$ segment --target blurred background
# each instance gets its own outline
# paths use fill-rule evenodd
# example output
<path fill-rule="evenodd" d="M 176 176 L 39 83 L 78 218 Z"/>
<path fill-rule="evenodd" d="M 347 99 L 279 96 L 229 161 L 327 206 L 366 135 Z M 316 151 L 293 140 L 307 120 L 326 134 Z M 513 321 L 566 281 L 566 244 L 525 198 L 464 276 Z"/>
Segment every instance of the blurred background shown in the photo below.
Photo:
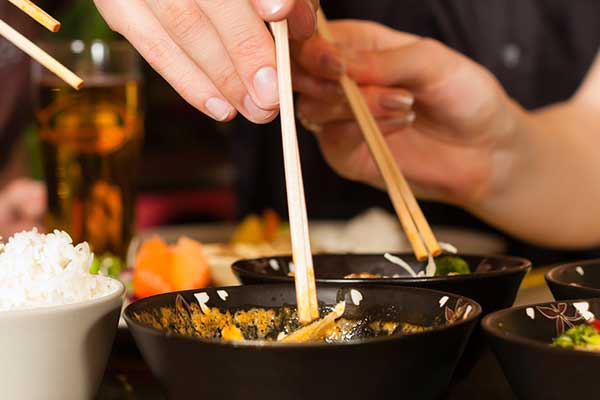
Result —
<path fill-rule="evenodd" d="M 250 213 L 260 213 L 266 208 L 273 208 L 285 220 L 286 212 L 279 125 L 277 121 L 265 127 L 252 126 L 239 118 L 228 124 L 216 123 L 183 101 L 166 82 L 142 61 L 141 101 L 144 112 L 144 136 L 138 175 L 139 194 L 135 206 L 135 230 L 139 231 L 156 226 L 224 221 L 233 222 Z M 588 59 L 577 60 L 581 74 L 566 75 L 562 72 L 568 65 L 559 64 L 552 72 L 561 77 L 557 90 L 548 96 L 543 86 L 527 92 L 521 84 L 538 73 L 539 65 L 548 65 L 542 57 L 534 66 L 527 56 L 527 46 L 520 48 L 517 59 L 506 57 L 504 49 L 484 49 L 499 56 L 486 61 L 478 58 L 478 50 L 469 47 L 469 35 L 457 36 L 443 22 L 453 19 L 453 2 L 444 2 L 443 13 L 421 2 L 410 0 L 401 16 L 384 12 L 394 2 L 381 0 L 367 6 L 354 2 L 342 3 L 324 0 L 323 4 L 331 18 L 354 17 L 377 19 L 401 29 L 437 38 L 481 62 L 495 74 L 510 94 L 530 109 L 567 98 L 577 86 L 589 63 Z M 43 171 L 39 148 L 39 135 L 34 120 L 30 60 L 7 42 L 0 39 L 0 188 L 5 188 L 15 177 L 29 176 L 42 181 Z M 347 220 L 373 207 L 391 210 L 387 195 L 371 188 L 341 179 L 324 162 L 313 136 L 299 127 L 299 139 L 302 152 L 309 218 Z M 83 40 L 101 39 L 109 41 L 120 39 L 103 21 L 91 0 L 46 0 L 38 3 L 62 22 L 61 31 L 51 35 L 8 2 L 0 3 L 0 15 L 28 37 L 41 42 L 48 39 Z M 506 236 L 459 209 L 433 203 L 423 203 L 423 210 L 432 225 L 447 226 L 491 234 L 505 242 L 504 253 L 532 258 L 534 265 L 545 265 L 567 259 L 590 258 L 598 254 L 597 248 L 582 252 L 568 252 L 535 247 Z M 507 28 L 482 26 L 486 29 L 496 28 L 507 34 L 512 41 L 519 42 Z M 0 232 L 3 236 L 10 234 L 7 224 L 1 223 Z"/>
<path fill-rule="evenodd" d="M 236 121 L 228 124 L 217 124 L 182 100 L 167 83 L 142 61 L 142 106 L 145 112 L 143 150 L 138 174 L 139 184 L 136 229 L 142 229 L 150 226 L 183 222 L 190 223 L 233 219 L 235 215 L 233 186 L 235 181 L 235 173 L 228 144 L 235 130 Z M 0 105 L 4 105 L 5 115 L 0 112 L 0 181 L 3 186 L 14 177 L 23 174 L 43 180 L 43 171 L 39 148 L 38 130 L 32 118 L 34 114 L 29 78 L 29 59 L 4 41 L 0 41 L 0 73 L 3 89 L 0 93 Z M 7 2 L 0 5 L 2 15 L 9 15 L 8 21 L 17 20 L 21 32 L 39 41 L 63 39 L 67 40 L 80 39 L 84 41 L 99 39 L 109 41 L 122 39 L 111 31 L 97 11 L 92 1 L 75 0 L 39 3 L 62 22 L 61 30 L 54 34 L 44 31 L 25 15 Z M 15 69 L 14 63 L 23 65 Z M 2 125 L 2 115 L 6 124 Z"/>

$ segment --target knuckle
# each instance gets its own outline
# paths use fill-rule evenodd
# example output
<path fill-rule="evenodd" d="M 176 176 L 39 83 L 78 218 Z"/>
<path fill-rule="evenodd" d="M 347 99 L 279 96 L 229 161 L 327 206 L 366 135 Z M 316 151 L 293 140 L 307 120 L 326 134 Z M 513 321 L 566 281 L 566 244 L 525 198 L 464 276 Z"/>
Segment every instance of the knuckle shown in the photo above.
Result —
<path fill-rule="evenodd" d="M 437 54 L 441 52 L 444 52 L 446 48 L 441 42 L 435 39 L 431 38 L 424 38 L 420 39 L 420 45 L 423 49 L 432 53 Z"/>
<path fill-rule="evenodd" d="M 213 82 L 218 88 L 222 88 L 232 90 L 237 86 L 238 81 L 238 77 L 236 71 L 230 66 L 223 69 L 215 74 L 213 78 Z"/>
<path fill-rule="evenodd" d="M 140 50 L 146 60 L 158 73 L 162 75 L 166 68 L 165 62 L 169 59 L 168 54 L 168 45 L 165 40 L 156 39 L 148 41 L 144 41 Z"/>
<path fill-rule="evenodd" d="M 196 9 L 180 5 L 177 1 L 170 2 L 169 9 L 167 12 L 168 18 L 170 19 L 171 29 L 174 35 L 178 37 L 181 41 L 188 42 L 194 39 L 194 35 L 197 33 L 199 28 L 204 25 L 204 16 Z"/>
<path fill-rule="evenodd" d="M 259 35 L 255 33 L 250 33 L 246 31 L 242 31 L 236 34 L 235 41 L 235 49 L 236 55 L 241 57 L 248 58 L 255 57 L 257 53 L 264 48 L 264 44 Z"/>

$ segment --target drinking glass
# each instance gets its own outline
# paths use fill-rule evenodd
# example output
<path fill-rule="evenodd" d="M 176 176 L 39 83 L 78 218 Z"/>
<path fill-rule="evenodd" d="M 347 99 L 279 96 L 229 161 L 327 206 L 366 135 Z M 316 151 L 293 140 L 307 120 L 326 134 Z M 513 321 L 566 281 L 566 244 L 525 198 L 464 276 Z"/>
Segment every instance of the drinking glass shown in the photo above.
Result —
<path fill-rule="evenodd" d="M 84 80 L 84 86 L 77 92 L 36 62 L 32 66 L 33 96 L 48 198 L 48 208 L 45 224 L 47 230 L 59 229 L 69 232 L 75 242 L 87 241 L 96 254 L 111 254 L 123 257 L 133 232 L 134 224 L 134 204 L 136 193 L 136 178 L 143 136 L 143 112 L 141 102 L 141 80 L 139 56 L 127 42 L 84 41 L 76 40 L 40 43 L 41 46 Z"/>

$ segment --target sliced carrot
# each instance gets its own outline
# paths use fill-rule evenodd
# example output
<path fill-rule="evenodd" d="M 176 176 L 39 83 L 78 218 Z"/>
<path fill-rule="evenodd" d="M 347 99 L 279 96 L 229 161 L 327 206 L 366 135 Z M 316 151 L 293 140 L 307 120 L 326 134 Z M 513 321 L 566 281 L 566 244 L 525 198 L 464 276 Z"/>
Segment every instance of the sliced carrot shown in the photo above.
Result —
<path fill-rule="evenodd" d="M 171 249 L 163 240 L 158 237 L 153 237 L 142 244 L 136 256 L 134 272 L 133 276 L 134 292 L 135 296 L 140 298 L 171 291 L 172 287 L 170 280 L 173 261 L 173 255 Z"/>
<path fill-rule="evenodd" d="M 134 295 L 139 298 L 142 298 L 173 291 L 173 288 L 169 282 L 164 279 L 164 277 L 151 271 L 141 269 L 134 272 Z"/>
<path fill-rule="evenodd" d="M 180 237 L 176 245 L 172 247 L 173 253 L 173 267 L 171 277 L 171 282 L 174 290 L 182 290 L 199 288 L 203 288 L 209 285 L 211 281 L 211 275 L 209 266 L 204 253 L 202 245 L 197 241 L 184 237 Z"/>

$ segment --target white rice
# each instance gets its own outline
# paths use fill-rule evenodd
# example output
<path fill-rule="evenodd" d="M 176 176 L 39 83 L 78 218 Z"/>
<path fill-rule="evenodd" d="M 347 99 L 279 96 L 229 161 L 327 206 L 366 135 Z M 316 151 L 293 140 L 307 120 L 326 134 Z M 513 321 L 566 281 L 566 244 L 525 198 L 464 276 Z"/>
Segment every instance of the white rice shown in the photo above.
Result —
<path fill-rule="evenodd" d="M 57 230 L 49 234 L 39 234 L 37 229 L 16 234 L 4 245 L 0 243 L 0 311 L 26 309 L 71 304 L 99 298 L 116 291 L 121 287 L 117 282 L 107 277 L 90 274 L 89 270 L 94 256 L 86 242 L 73 246 L 71 237 L 67 233 Z"/>

